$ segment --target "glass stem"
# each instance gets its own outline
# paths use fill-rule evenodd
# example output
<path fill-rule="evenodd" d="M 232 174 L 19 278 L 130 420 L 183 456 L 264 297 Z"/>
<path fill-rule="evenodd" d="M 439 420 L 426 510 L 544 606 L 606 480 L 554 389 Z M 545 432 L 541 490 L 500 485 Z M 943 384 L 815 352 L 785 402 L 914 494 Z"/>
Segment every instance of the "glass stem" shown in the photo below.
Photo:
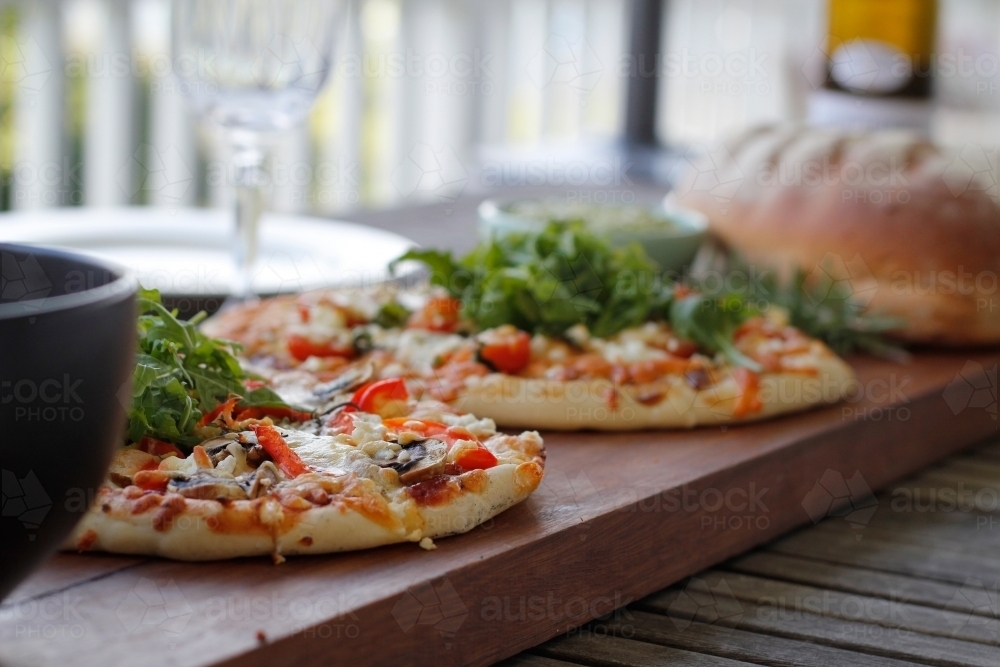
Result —
<path fill-rule="evenodd" d="M 248 145 L 237 145 L 234 157 L 236 208 L 236 233 L 235 256 L 238 274 L 237 282 L 234 288 L 234 296 L 241 301 L 251 300 L 256 297 L 253 288 L 254 269 L 258 258 L 259 232 L 260 220 L 263 207 L 263 188 L 266 178 L 263 166 L 266 158 L 265 152 L 258 146 Z"/>

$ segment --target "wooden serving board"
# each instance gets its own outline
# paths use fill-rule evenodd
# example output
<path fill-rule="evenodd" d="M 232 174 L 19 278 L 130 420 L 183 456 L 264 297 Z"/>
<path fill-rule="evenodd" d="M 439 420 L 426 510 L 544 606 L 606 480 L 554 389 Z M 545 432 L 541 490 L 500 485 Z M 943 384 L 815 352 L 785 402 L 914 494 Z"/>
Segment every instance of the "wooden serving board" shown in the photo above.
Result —
<path fill-rule="evenodd" d="M 546 434 L 549 456 L 544 484 L 530 500 L 463 536 L 439 540 L 436 552 L 408 544 L 351 554 L 297 558 L 277 567 L 265 559 L 199 564 L 94 555 L 60 555 L 19 588 L 0 608 L 0 664 L 4 667 L 74 664 L 107 667 L 119 665 L 253 665 L 390 664 L 483 665 L 500 660 L 826 514 L 835 496 L 850 494 L 856 513 L 847 518 L 861 526 L 868 518 L 866 489 L 875 490 L 950 453 L 997 432 L 997 366 L 1000 350 L 947 354 L 920 353 L 907 366 L 863 358 L 854 359 L 861 395 L 835 406 L 759 424 L 681 432 Z"/>

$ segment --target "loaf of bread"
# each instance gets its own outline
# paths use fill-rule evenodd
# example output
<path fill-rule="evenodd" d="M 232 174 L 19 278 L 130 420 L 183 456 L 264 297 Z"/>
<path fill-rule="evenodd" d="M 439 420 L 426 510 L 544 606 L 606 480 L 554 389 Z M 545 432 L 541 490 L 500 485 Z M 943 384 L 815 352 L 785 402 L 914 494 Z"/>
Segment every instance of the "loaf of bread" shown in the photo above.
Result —
<path fill-rule="evenodd" d="M 909 133 L 894 131 L 849 134 L 842 131 L 793 127 L 759 127 L 697 158 L 677 182 L 673 197 L 681 204 L 706 213 L 713 232 L 752 264 L 772 268 L 786 276 L 798 267 L 808 275 L 822 272 L 849 287 L 870 312 L 898 317 L 907 324 L 897 335 L 905 341 L 951 345 L 1000 343 L 1000 208 L 997 203 L 999 169 L 996 150 L 971 145 L 951 154 Z"/>

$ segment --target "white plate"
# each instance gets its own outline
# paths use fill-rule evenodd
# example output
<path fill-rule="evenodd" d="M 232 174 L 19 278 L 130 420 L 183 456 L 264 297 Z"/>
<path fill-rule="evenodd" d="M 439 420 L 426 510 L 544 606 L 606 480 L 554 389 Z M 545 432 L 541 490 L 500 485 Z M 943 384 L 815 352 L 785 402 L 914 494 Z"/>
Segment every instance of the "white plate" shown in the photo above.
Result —
<path fill-rule="evenodd" d="M 231 250 L 235 226 L 231 212 L 211 209 L 168 209 L 149 207 L 104 208 L 74 207 L 37 211 L 0 214 L 0 241 L 55 246 L 96 255 L 133 269 L 144 287 L 158 289 L 165 295 L 203 296 L 228 294 L 236 283 L 237 273 Z M 281 214 L 265 214 L 262 223 L 259 259 L 254 269 L 253 290 L 259 294 L 288 293 L 332 285 L 376 284 L 389 278 L 388 263 L 417 244 L 402 236 L 360 224 Z"/>

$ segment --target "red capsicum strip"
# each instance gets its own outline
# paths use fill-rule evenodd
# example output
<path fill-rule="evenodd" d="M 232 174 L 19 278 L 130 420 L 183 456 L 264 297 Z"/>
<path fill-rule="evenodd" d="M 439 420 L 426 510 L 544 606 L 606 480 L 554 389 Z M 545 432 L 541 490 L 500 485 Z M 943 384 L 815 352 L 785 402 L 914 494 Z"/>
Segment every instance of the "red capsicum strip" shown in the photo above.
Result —
<path fill-rule="evenodd" d="M 155 456 L 163 456 L 172 455 L 183 458 L 184 456 L 180 449 L 171 443 L 146 436 L 140 442 L 138 448 L 142 451 Z"/>
<path fill-rule="evenodd" d="M 233 410 L 243 398 L 237 395 L 230 395 L 225 402 L 222 403 L 208 413 L 202 416 L 197 425 L 199 427 L 203 427 L 216 421 L 215 420 L 224 415 L 224 419 L 226 423 L 230 423 Z"/>
<path fill-rule="evenodd" d="M 291 449 L 275 427 L 265 424 L 255 424 L 250 426 L 256 435 L 259 444 L 271 457 L 274 462 L 285 475 L 291 478 L 310 472 L 310 468 L 305 464 L 295 451 Z"/>
<path fill-rule="evenodd" d="M 734 407 L 733 413 L 736 418 L 744 417 L 759 412 L 763 406 L 759 395 L 760 379 L 758 374 L 744 367 L 739 367 L 734 370 L 734 377 L 742 392 L 738 398 Z"/>
<path fill-rule="evenodd" d="M 391 402 L 406 402 L 410 397 L 403 378 L 392 378 L 368 383 L 357 390 L 352 397 L 351 401 L 360 411 L 375 414 L 381 414 Z"/>

